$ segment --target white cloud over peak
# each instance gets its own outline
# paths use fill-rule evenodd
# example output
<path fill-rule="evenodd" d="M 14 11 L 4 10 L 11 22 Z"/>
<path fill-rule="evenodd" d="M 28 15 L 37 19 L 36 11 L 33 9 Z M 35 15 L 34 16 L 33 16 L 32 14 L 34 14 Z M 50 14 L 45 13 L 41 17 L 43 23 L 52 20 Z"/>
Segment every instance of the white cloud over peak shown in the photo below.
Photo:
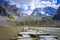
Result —
<path fill-rule="evenodd" d="M 16 5 L 14 4 L 16 3 L 11 0 L 9 1 L 9 5 Z"/>
<path fill-rule="evenodd" d="M 24 4 L 24 9 L 27 10 L 28 9 L 28 5 Z"/>
<path fill-rule="evenodd" d="M 12 4 L 16 4 L 17 7 L 20 7 L 24 9 L 26 11 L 21 12 L 23 13 L 27 13 L 29 15 L 32 13 L 35 8 L 43 8 L 49 6 L 57 9 L 59 5 L 54 4 L 58 2 L 57 1 L 49 0 L 14 0 Z M 12 0 L 10 0 L 10 1 L 11 1 Z M 47 15 L 48 15 L 48 14 L 47 13 Z"/>
<path fill-rule="evenodd" d="M 37 0 L 33 0 L 27 4 L 25 8 L 24 6 L 25 9 L 23 9 L 27 11 L 25 12 L 30 15 L 35 8 L 43 8 L 48 6 L 56 8 L 57 5 L 49 1 L 43 1 Z M 30 6 L 30 10 L 27 10 L 28 8 L 28 6 Z M 42 14 L 43 14 L 43 13 L 42 12 Z M 48 15 L 48 14 L 47 13 L 47 15 Z M 27 8 L 27 9 L 26 9 L 26 8 Z"/>
<path fill-rule="evenodd" d="M 16 5 L 16 7 L 20 8 L 20 4 L 15 2 L 11 0 L 9 0 L 9 5 Z"/>
<path fill-rule="evenodd" d="M 41 14 L 45 14 L 45 12 L 41 11 Z"/>

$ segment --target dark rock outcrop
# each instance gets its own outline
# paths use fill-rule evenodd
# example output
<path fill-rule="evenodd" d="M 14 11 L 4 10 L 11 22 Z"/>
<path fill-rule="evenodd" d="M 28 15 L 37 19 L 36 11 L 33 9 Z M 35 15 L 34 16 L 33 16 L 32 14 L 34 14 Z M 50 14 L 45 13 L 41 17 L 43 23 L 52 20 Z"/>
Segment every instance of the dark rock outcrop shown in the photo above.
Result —
<path fill-rule="evenodd" d="M 0 15 L 3 16 L 7 16 L 7 13 L 5 9 L 1 6 L 0 7 Z"/>
<path fill-rule="evenodd" d="M 60 5 L 59 8 L 58 8 L 56 13 L 54 17 L 52 18 L 55 20 L 60 20 Z"/>
<path fill-rule="evenodd" d="M 4 1 L 0 3 L 0 10 L 1 14 L 3 9 L 3 12 L 4 10 L 3 15 L 8 12 L 12 12 L 10 13 L 14 15 L 12 16 L 19 16 L 20 15 L 19 12 L 20 14 L 19 8 L 16 7 L 16 5 L 9 5 L 8 1 Z"/>

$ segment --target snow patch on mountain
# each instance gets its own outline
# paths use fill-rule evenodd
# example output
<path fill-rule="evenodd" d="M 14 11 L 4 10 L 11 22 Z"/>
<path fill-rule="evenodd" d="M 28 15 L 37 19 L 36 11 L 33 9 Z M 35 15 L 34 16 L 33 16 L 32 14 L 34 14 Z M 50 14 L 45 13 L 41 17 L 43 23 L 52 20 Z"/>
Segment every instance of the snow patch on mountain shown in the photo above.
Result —
<path fill-rule="evenodd" d="M 20 10 L 22 13 L 27 13 L 25 14 L 31 15 L 34 9 L 39 8 L 43 8 L 48 7 L 48 6 L 53 8 L 58 9 L 58 8 L 60 4 L 56 5 L 57 1 L 58 0 L 8 0 L 10 1 L 10 5 L 15 5 L 19 8 L 22 8 L 23 10 L 24 11 Z M 48 15 L 48 14 L 47 13 L 47 15 Z"/>
<path fill-rule="evenodd" d="M 53 17 L 55 14 L 57 10 L 58 9 L 55 9 L 51 7 L 46 7 L 44 8 L 37 8 L 32 12 L 31 16 L 37 16 L 42 17 L 49 16 Z"/>

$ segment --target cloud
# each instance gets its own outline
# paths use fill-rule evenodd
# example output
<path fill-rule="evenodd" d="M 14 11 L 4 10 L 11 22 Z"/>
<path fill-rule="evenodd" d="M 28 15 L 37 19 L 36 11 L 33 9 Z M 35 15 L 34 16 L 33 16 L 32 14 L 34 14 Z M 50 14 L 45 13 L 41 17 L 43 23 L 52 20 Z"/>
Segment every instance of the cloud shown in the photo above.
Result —
<path fill-rule="evenodd" d="M 20 4 L 16 3 L 15 4 L 17 8 L 20 8 Z"/>
<path fill-rule="evenodd" d="M 58 9 L 58 8 L 60 5 L 60 4 L 56 5 L 53 7 L 56 9 Z"/>
<path fill-rule="evenodd" d="M 25 4 L 29 4 L 32 0 L 12 0 L 15 2 L 21 5 L 22 6 Z"/>
<path fill-rule="evenodd" d="M 56 8 L 58 6 L 54 3 L 51 2 L 53 1 L 43 1 L 35 0 L 30 1 L 32 2 L 27 2 L 29 3 L 25 5 L 24 8 L 25 12 L 30 15 L 35 8 L 41 8 L 49 6 L 52 7 Z M 30 6 L 30 10 L 27 10 L 29 6 Z M 43 12 L 42 14 L 44 14 Z M 48 15 L 47 13 L 46 15 Z"/>
<path fill-rule="evenodd" d="M 17 3 L 12 0 L 9 0 L 9 1 L 9 5 L 16 5 L 17 8 L 20 8 L 20 4 Z M 7 1 L 8 1 L 8 0 L 5 0 Z"/>
<path fill-rule="evenodd" d="M 28 9 L 28 5 L 24 4 L 24 9 L 27 10 Z"/>
<path fill-rule="evenodd" d="M 9 0 L 9 5 L 15 5 L 15 1 L 14 3 L 12 0 Z"/>
<path fill-rule="evenodd" d="M 41 14 L 45 14 L 45 12 L 41 11 Z"/>
<path fill-rule="evenodd" d="M 21 13 L 27 13 L 29 15 L 32 13 L 35 8 L 41 8 L 48 7 L 46 6 L 52 7 L 57 9 L 59 6 L 59 5 L 54 4 L 57 3 L 57 0 L 56 1 L 48 0 L 15 0 L 11 3 L 12 5 L 16 4 L 16 6 L 21 8 L 25 10 Z M 43 12 L 42 14 L 44 14 Z M 11 1 L 12 0 L 10 0 L 10 1 Z M 48 14 L 47 13 L 47 15 L 48 15 Z"/>
<path fill-rule="evenodd" d="M 30 10 L 25 10 L 27 11 L 22 11 L 22 13 L 27 13 L 25 14 L 32 15 L 30 14 L 34 11 Z"/>

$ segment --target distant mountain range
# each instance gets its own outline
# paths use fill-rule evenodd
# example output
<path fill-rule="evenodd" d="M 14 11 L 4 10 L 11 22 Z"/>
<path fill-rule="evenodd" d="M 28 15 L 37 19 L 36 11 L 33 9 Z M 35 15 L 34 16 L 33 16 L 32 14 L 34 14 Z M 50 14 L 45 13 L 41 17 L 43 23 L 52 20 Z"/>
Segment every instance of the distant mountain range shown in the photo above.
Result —
<path fill-rule="evenodd" d="M 30 16 L 25 13 L 21 13 L 19 8 L 16 7 L 16 5 L 9 5 L 7 1 L 5 1 L 0 4 L 4 6 L 0 6 L 0 15 L 5 15 L 6 16 L 7 15 L 7 12 L 11 12 L 11 14 L 13 14 L 14 16 L 19 16 L 20 15 L 20 17 L 25 17 L 26 18 L 26 17 L 32 17 L 33 19 L 37 19 L 38 20 L 37 18 L 40 18 L 40 19 L 45 17 L 53 17 L 54 16 L 54 20 L 56 17 L 55 16 L 57 16 L 58 13 L 59 13 L 59 11 L 57 11 L 58 10 L 52 7 L 36 8 L 35 10 L 33 10 L 32 14 Z M 3 9 L 3 11 L 1 11 L 1 9 Z M 57 15 L 56 12 L 57 12 Z M 54 16 L 54 15 L 56 15 Z M 25 17 L 25 16 L 27 16 Z M 26 20 L 28 20 L 26 19 Z M 23 9 L 22 9 L 23 10 Z"/>
<path fill-rule="evenodd" d="M 57 9 L 50 7 L 47 7 L 43 8 L 36 8 L 32 13 L 30 16 L 25 13 L 22 14 L 26 16 L 21 16 L 23 17 L 16 19 L 21 21 L 26 20 L 40 20 L 50 18 L 54 18 L 52 17 L 56 14 L 57 10 Z"/>
<path fill-rule="evenodd" d="M 41 12 L 42 8 L 37 8 L 32 12 L 31 16 L 35 16 L 40 17 L 46 16 L 46 15 L 41 13 L 42 11 Z"/>
<path fill-rule="evenodd" d="M 51 7 L 47 7 L 43 8 L 37 8 L 32 12 L 31 16 L 35 16 L 42 17 L 50 16 L 54 16 L 57 10 L 58 9 L 55 9 Z"/>

